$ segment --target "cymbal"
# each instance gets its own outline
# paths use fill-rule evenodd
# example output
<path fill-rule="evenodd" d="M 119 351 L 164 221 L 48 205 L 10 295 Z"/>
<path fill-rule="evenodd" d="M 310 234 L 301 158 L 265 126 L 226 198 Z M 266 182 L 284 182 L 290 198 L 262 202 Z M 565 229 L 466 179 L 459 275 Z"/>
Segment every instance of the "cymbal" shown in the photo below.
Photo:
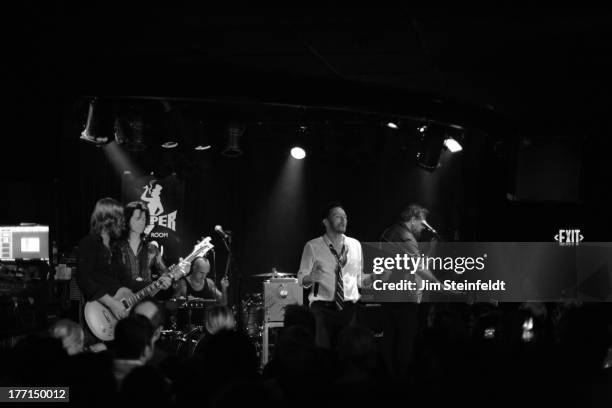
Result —
<path fill-rule="evenodd" d="M 267 272 L 269 273 L 264 273 L 251 275 L 251 277 L 283 277 L 296 276 L 296 274 L 294 273 L 274 272 Z"/>
<path fill-rule="evenodd" d="M 215 303 L 219 302 L 215 299 L 204 298 L 196 297 L 192 297 L 188 299 L 188 302 L 198 302 L 211 303 Z"/>

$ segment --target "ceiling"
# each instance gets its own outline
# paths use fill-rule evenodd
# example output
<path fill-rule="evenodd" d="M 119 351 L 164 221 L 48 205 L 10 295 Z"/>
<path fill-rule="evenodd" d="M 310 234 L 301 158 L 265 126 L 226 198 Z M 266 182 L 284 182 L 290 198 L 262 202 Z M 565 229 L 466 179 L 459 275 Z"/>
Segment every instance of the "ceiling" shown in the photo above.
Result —
<path fill-rule="evenodd" d="M 206 98 L 243 98 L 260 101 L 319 105 L 350 105 L 353 99 L 369 109 L 409 114 L 421 104 L 447 102 L 468 112 L 493 112 L 520 126 L 555 132 L 576 127 L 607 114 L 607 95 L 610 88 L 609 72 L 612 67 L 610 14 L 598 9 L 508 9 L 473 12 L 449 10 L 398 8 L 301 8 L 220 12 L 192 6 L 156 8 L 139 5 L 114 5 L 108 2 L 92 7 L 58 5 L 26 6 L 16 15 L 16 24 L 11 33 L 13 58 L 11 85 L 23 106 L 31 106 L 34 95 L 44 106 L 57 98 L 92 94 Z"/>

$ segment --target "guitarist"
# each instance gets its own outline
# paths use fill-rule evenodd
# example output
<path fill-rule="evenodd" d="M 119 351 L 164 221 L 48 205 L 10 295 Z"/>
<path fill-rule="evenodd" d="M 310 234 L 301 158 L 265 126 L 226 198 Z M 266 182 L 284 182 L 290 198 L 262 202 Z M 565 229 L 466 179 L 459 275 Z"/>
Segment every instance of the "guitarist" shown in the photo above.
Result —
<path fill-rule="evenodd" d="M 88 301 L 97 300 L 109 309 L 118 320 L 128 315 L 125 307 L 120 301 L 113 298 L 118 289 L 125 286 L 133 291 L 141 290 L 147 283 L 134 280 L 127 269 L 112 256 L 111 241 L 120 237 L 124 221 L 123 207 L 113 198 L 103 198 L 96 203 L 90 222 L 90 234 L 81 240 L 78 249 L 78 265 L 77 280 L 79 287 Z M 164 276 L 160 279 L 165 290 L 171 283 L 171 278 Z"/>
<path fill-rule="evenodd" d="M 148 284 L 153 281 L 152 271 L 159 276 L 167 272 L 167 268 L 163 262 L 159 248 L 155 242 L 147 242 L 145 239 L 145 229 L 149 220 L 149 211 L 145 203 L 137 201 L 127 204 L 124 209 L 125 226 L 123 236 L 113 244 L 113 254 L 124 267 L 129 270 L 132 280 L 141 281 Z"/>

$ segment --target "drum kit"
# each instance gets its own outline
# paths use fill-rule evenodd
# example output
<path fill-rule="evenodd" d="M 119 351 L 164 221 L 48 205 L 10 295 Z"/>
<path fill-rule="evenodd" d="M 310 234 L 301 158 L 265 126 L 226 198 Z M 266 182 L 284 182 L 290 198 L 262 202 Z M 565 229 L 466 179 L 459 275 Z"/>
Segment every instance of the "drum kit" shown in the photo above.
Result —
<path fill-rule="evenodd" d="M 187 299 L 182 297 L 171 299 L 165 303 L 169 317 L 156 345 L 167 352 L 175 355 L 180 359 L 185 360 L 193 355 L 208 334 L 205 326 L 206 314 L 208 310 L 219 303 L 215 300 L 192 298 Z M 241 329 L 254 341 L 258 355 L 261 351 L 265 310 L 264 305 L 263 292 L 248 293 L 241 300 L 239 304 L 232 307 L 235 318 L 240 314 Z M 262 278 L 266 279 L 295 277 L 295 274 L 279 272 L 274 268 L 271 272 L 251 275 L 252 278 Z"/>
<path fill-rule="evenodd" d="M 163 349 L 167 352 L 175 355 L 182 359 L 186 359 L 192 355 L 197 347 L 205 336 L 205 324 L 206 310 L 219 303 L 213 299 L 191 298 L 187 299 L 183 297 L 173 298 L 166 302 L 166 306 L 169 316 L 157 344 L 157 346 Z"/>

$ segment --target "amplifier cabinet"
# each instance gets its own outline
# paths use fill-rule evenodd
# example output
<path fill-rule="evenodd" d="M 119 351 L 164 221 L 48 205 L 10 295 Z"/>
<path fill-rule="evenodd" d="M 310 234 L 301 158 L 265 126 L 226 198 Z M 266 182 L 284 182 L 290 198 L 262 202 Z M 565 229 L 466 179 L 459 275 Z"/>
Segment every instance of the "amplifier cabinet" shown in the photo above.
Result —
<path fill-rule="evenodd" d="M 282 322 L 284 319 L 284 308 L 288 305 L 295 304 L 302 305 L 303 301 L 303 289 L 298 284 L 297 278 L 274 278 L 264 282 L 264 307 L 265 311 L 264 318 L 264 322 Z"/>

